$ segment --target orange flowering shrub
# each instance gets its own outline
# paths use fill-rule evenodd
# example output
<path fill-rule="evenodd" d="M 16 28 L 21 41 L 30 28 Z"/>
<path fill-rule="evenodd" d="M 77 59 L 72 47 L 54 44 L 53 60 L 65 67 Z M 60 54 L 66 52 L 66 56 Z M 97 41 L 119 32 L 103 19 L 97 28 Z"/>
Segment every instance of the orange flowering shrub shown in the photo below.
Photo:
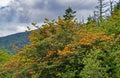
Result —
<path fill-rule="evenodd" d="M 104 68 L 106 66 L 111 66 L 108 62 L 112 60 L 110 59 L 114 57 L 117 59 L 117 62 L 119 62 L 118 58 L 117 53 L 111 52 L 114 51 L 119 50 L 120 47 L 117 45 L 120 40 L 120 35 L 112 34 L 106 34 L 105 32 L 101 31 L 97 31 L 97 29 L 96 29 L 97 27 L 90 26 L 92 30 L 96 30 L 96 31 L 91 31 L 83 24 L 78 25 L 74 19 L 73 21 L 65 20 L 61 19 L 59 16 L 58 21 L 49 21 L 37 29 L 31 31 L 31 36 L 30 34 L 29 38 L 31 42 L 29 45 L 24 46 L 23 50 L 18 52 L 18 54 L 14 57 L 4 64 L 0 70 L 0 77 L 4 78 L 4 76 L 5 76 L 9 78 L 11 77 L 16 78 L 25 78 L 23 77 L 30 78 L 77 78 L 81 77 L 85 78 L 89 77 L 85 75 L 89 75 L 94 77 L 92 78 L 96 78 L 93 74 L 91 75 L 91 72 L 87 72 L 87 70 L 91 71 L 89 67 L 92 67 L 92 72 L 96 73 L 95 71 L 100 72 L 100 76 L 101 75 L 103 75 L 100 71 L 103 69 L 96 66 L 100 66 Z M 107 70 L 103 72 L 107 73 L 105 72 L 110 72 L 111 74 L 111 71 L 106 68 L 104 69 Z M 116 64 L 116 59 L 112 61 Z M 91 61 L 92 57 L 94 59 Z M 10 74 L 8 77 L 8 72 Z M 33 25 L 37 25 L 35 24 L 33 23 Z M 94 68 L 95 65 L 95 70 Z M 85 74 L 86 73 L 87 73 L 89 74 Z M 105 77 L 108 78 L 110 77 Z"/>
<path fill-rule="evenodd" d="M 70 54 L 75 54 L 73 47 L 71 51 L 71 48 L 68 46 L 66 46 L 62 51 L 58 50 L 58 55 L 62 56 L 66 56 Z"/>
<path fill-rule="evenodd" d="M 104 47 L 100 45 L 102 44 L 105 45 L 103 44 L 108 44 L 108 42 L 111 46 L 114 41 L 115 34 L 114 36 L 114 34 L 108 35 L 107 35 L 103 32 L 94 32 L 83 30 L 79 30 L 81 31 L 77 31 L 76 30 L 75 35 L 73 38 L 73 42 L 71 43 L 78 45 L 82 46 L 80 47 L 84 46 L 84 48 L 85 48 L 89 49 L 87 48 L 92 49 L 94 47 L 101 49 L 99 48 L 102 47 Z"/>

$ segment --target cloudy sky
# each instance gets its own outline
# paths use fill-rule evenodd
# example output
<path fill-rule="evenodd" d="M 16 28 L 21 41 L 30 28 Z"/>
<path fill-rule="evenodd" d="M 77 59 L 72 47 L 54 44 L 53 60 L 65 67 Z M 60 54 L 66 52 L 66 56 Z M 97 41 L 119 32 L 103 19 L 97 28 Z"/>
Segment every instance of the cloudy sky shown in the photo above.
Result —
<path fill-rule="evenodd" d="M 76 16 L 78 19 L 79 20 L 85 19 L 90 15 L 92 14 L 94 9 L 97 4 L 97 0 L 0 0 L 0 37 L 19 32 L 22 32 L 26 30 L 27 28 L 25 27 L 31 25 L 31 22 L 43 23 L 44 19 L 44 18 L 55 19 L 58 17 L 56 16 L 61 16 L 63 15 L 66 8 L 71 7 L 76 11 L 77 11 Z"/>

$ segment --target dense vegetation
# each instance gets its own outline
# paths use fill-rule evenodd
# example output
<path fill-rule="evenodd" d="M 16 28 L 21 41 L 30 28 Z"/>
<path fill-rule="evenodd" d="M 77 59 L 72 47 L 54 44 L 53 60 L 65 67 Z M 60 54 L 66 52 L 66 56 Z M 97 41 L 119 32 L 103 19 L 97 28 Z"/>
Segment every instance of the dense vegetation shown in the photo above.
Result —
<path fill-rule="evenodd" d="M 10 57 L 6 50 L 5 49 L 1 49 L 3 50 L 0 50 L 0 66 L 2 66 L 2 64 L 10 58 Z"/>
<path fill-rule="evenodd" d="M 23 50 L 18 50 L 18 53 L 15 55 L 9 57 L 6 53 L 5 56 L 9 59 L 5 59 L 4 63 L 1 63 L 0 72 L 0 77 L 3 78 L 119 78 L 120 76 L 120 24 L 120 11 L 118 11 L 114 13 L 109 18 L 101 23 L 100 22 L 100 26 L 93 21 L 88 21 L 88 23 L 83 24 L 79 24 L 76 19 L 73 19 L 74 16 L 71 16 L 72 14 L 69 16 L 73 18 L 71 18 L 70 17 L 65 15 L 65 18 L 58 17 L 57 21 L 51 20 L 53 21 L 49 21 L 47 18 L 44 24 L 36 30 L 32 30 L 31 32 L 32 32 L 30 36 L 29 35 L 30 43 L 30 44 L 24 46 Z M 75 12 L 71 10 L 73 14 L 76 13 Z M 35 23 L 32 25 L 36 27 Z"/>
<path fill-rule="evenodd" d="M 0 49 L 4 49 L 3 48 L 7 50 L 9 53 L 10 54 L 16 53 L 15 52 L 13 48 L 15 46 L 19 47 L 21 50 L 23 47 L 23 46 L 29 43 L 29 39 L 28 38 L 29 32 L 21 32 L 23 33 L 19 33 L 7 36 L 3 37 L 0 37 Z M 7 45 L 6 46 L 6 44 L 7 44 Z"/>

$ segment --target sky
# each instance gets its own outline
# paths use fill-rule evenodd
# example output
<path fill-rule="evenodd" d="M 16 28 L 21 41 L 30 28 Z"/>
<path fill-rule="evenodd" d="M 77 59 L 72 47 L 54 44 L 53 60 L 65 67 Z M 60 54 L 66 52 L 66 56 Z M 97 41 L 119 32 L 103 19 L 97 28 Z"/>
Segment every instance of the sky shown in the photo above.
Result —
<path fill-rule="evenodd" d="M 31 22 L 35 22 L 39 24 L 40 25 L 44 22 L 44 18 L 53 19 L 57 19 L 58 16 L 60 16 L 62 17 L 65 11 L 68 7 L 72 7 L 73 10 L 77 11 L 76 16 L 77 19 L 80 20 L 86 20 L 89 15 L 92 15 L 94 10 L 95 10 L 95 6 L 97 5 L 97 0 L 0 0 L 0 37 L 5 36 L 16 33 L 21 32 L 25 32 L 23 31 L 27 30 L 27 26 L 31 26 Z"/>

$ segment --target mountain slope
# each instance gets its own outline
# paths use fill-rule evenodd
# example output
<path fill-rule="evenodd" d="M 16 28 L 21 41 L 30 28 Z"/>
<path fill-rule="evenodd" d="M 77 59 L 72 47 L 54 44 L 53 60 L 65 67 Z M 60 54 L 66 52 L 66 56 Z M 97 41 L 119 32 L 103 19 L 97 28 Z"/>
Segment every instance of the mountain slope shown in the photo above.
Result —
<path fill-rule="evenodd" d="M 0 49 L 3 48 L 7 49 L 8 50 L 10 54 L 16 51 L 13 50 L 13 45 L 15 45 L 19 47 L 20 48 L 24 47 L 22 46 L 29 43 L 29 39 L 28 38 L 29 32 L 22 32 L 20 33 L 19 33 L 7 36 L 3 37 L 0 37 Z"/>

